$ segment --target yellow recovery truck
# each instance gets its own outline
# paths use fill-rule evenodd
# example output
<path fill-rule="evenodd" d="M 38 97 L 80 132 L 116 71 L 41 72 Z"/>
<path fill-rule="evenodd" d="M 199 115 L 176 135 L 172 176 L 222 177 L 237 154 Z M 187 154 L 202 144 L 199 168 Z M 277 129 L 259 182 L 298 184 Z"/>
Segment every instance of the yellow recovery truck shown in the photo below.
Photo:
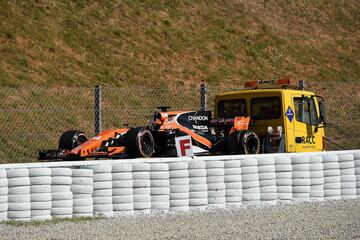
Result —
<path fill-rule="evenodd" d="M 325 151 L 326 143 L 324 129 L 326 122 L 325 107 L 323 98 L 310 91 L 305 91 L 303 81 L 297 82 L 291 79 L 281 79 L 279 80 L 269 80 L 251 81 L 245 83 L 245 90 L 218 94 L 215 98 L 215 111 L 214 113 L 216 118 L 232 118 L 236 116 L 246 116 L 250 117 L 249 130 L 253 131 L 258 137 L 261 144 L 261 148 L 260 152 L 264 153 L 275 152 L 302 152 Z"/>

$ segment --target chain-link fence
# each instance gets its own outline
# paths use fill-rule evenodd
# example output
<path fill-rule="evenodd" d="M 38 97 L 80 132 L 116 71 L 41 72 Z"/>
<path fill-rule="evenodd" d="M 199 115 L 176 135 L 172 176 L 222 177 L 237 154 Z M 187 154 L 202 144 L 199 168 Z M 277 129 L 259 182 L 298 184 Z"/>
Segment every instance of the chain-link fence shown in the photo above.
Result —
<path fill-rule="evenodd" d="M 221 92 L 241 89 L 242 83 L 232 86 L 205 86 L 154 89 L 150 88 L 120 88 L 102 87 L 100 97 L 96 99 L 96 92 L 94 88 L 0 88 L 0 95 L 1 99 L 0 106 L 0 163 L 36 161 L 38 149 L 56 149 L 60 135 L 66 130 L 73 129 L 82 130 L 90 136 L 95 135 L 95 130 L 114 128 L 120 128 L 125 125 L 134 126 L 148 125 L 150 113 L 159 106 L 169 106 L 174 110 L 197 110 L 205 106 L 209 110 L 213 109 L 214 96 Z M 350 149 L 360 149 L 360 81 L 345 81 L 343 82 L 332 82 L 308 83 L 307 89 L 325 98 L 329 122 L 326 131 L 326 135 L 330 140 L 330 150 Z M 95 125 L 95 119 L 101 119 L 101 125 Z M 206 92 L 206 97 L 200 94 Z"/>

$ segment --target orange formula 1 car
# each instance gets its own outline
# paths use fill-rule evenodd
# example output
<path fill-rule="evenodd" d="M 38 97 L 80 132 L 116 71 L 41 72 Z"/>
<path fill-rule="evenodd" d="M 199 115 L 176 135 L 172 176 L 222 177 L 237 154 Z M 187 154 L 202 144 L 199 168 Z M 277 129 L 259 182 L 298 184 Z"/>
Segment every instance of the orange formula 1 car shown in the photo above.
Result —
<path fill-rule="evenodd" d="M 90 139 L 81 131 L 71 130 L 67 131 L 60 137 L 58 150 L 40 150 L 38 160 L 52 160 L 56 159 L 69 160 L 81 160 L 87 158 L 125 158 L 148 157 L 166 157 L 177 156 L 177 152 L 175 144 L 175 138 L 183 136 L 190 136 L 195 154 L 213 154 L 217 153 L 228 154 L 240 153 L 244 154 L 259 153 L 260 149 L 260 141 L 257 135 L 252 131 L 248 129 L 250 117 L 236 117 L 231 119 L 217 118 L 211 119 L 211 111 L 167 111 L 168 107 L 161 107 L 159 111 L 153 113 L 149 126 L 144 127 L 115 129 L 103 131 L 98 135 Z"/>

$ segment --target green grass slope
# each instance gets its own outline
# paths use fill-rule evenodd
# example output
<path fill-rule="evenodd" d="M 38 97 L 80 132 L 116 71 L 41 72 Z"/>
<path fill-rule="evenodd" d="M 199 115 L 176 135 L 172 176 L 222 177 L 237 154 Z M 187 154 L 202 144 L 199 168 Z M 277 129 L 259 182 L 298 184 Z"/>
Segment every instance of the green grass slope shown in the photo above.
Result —
<path fill-rule="evenodd" d="M 106 0 L 100 1 L 82 0 L 64 1 L 46 0 L 24 1 L 0 0 L 0 86 L 93 86 L 97 84 L 116 86 L 143 85 L 162 86 L 166 84 L 172 86 L 187 86 L 204 79 L 213 84 L 228 84 L 238 80 L 275 78 L 285 76 L 318 81 L 349 79 L 359 79 L 360 71 L 360 0 L 302 0 L 294 1 L 284 0 L 272 1 L 268 0 L 190 1 L 160 1 L 148 0 L 142 1 L 126 0 L 122 1 Z"/>

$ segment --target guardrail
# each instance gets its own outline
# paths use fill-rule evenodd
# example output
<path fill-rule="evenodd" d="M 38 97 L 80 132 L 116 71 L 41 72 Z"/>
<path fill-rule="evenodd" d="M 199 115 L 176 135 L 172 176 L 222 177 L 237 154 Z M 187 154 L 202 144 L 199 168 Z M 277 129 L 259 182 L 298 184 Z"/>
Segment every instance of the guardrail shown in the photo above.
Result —
<path fill-rule="evenodd" d="M 136 211 L 187 211 L 191 209 L 223 208 L 228 205 L 272 203 L 283 201 L 331 200 L 345 198 L 356 198 L 360 196 L 360 150 L 352 151 L 322 152 L 317 153 L 215 156 L 187 158 L 166 158 L 146 159 L 40 163 L 0 165 L 0 221 L 9 220 L 43 220 L 55 218 L 68 218 L 86 216 L 104 216 L 109 217 L 125 214 L 132 214 Z"/>

